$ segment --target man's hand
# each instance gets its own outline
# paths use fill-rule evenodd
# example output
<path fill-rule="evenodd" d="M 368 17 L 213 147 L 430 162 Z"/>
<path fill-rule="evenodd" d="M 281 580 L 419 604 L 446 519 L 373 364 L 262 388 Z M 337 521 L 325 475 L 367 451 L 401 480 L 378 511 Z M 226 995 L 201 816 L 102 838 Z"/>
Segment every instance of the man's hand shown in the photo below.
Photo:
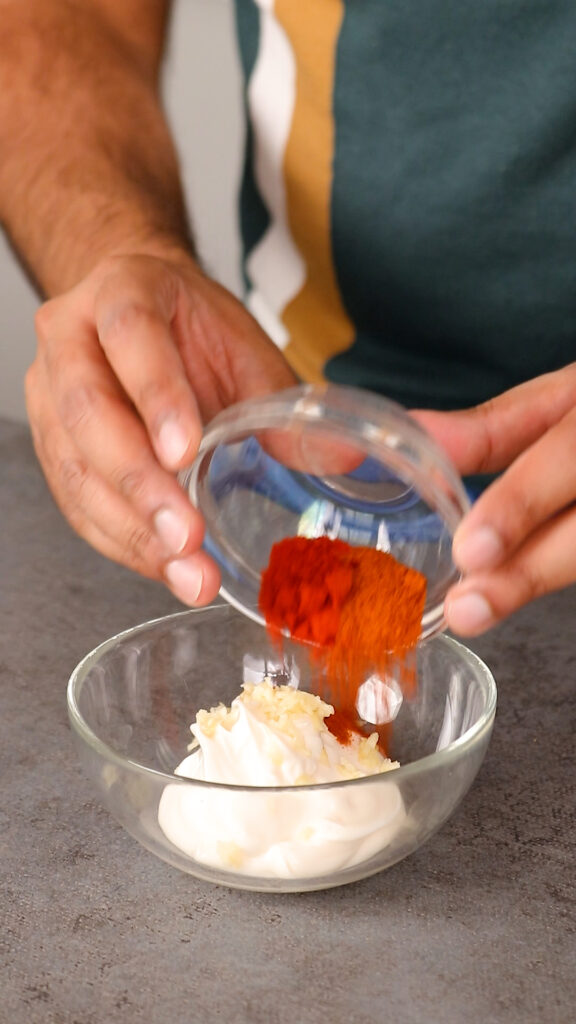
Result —
<path fill-rule="evenodd" d="M 219 588 L 216 568 L 200 549 L 204 525 L 178 486 L 174 473 L 194 458 L 204 421 L 233 401 L 293 384 L 295 379 L 280 354 L 234 297 L 202 275 L 191 257 L 192 247 L 175 149 L 157 90 L 171 0 L 2 0 L 0 32 L 0 220 L 42 294 L 54 297 L 38 314 L 39 353 L 26 379 L 29 414 L 37 452 L 56 500 L 79 533 L 103 553 L 153 578 L 164 579 L 178 597 L 190 604 L 208 602 Z"/>
<path fill-rule="evenodd" d="M 193 261 L 183 253 L 166 259 L 139 255 L 106 259 L 72 290 L 42 306 L 37 316 L 38 355 L 26 378 L 27 403 L 36 450 L 56 501 L 77 532 L 103 554 L 147 576 L 165 581 L 177 597 L 189 604 L 204 604 L 214 598 L 220 585 L 216 567 L 201 549 L 204 525 L 177 482 L 174 473 L 194 460 L 204 423 L 234 401 L 294 385 L 295 379 L 282 356 L 236 299 L 200 272 Z"/>
<path fill-rule="evenodd" d="M 449 592 L 444 609 L 449 627 L 461 635 L 478 635 L 534 598 L 576 582 L 576 363 L 562 370 L 534 379 L 476 408 L 456 413 L 416 412 L 415 416 L 447 451 L 462 475 L 505 471 L 480 497 L 455 533 L 453 548 L 454 558 L 465 578 Z"/>

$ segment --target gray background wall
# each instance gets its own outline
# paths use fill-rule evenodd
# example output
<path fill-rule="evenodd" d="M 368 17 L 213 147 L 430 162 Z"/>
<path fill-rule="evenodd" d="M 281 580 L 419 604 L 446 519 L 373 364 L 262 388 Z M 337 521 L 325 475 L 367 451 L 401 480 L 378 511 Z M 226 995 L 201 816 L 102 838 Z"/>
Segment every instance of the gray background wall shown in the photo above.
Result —
<path fill-rule="evenodd" d="M 192 211 L 197 242 L 207 268 L 230 288 L 240 290 L 239 252 L 235 198 L 240 169 L 242 138 L 240 75 L 234 37 L 232 0 L 175 0 L 165 78 L 166 105 L 180 152 L 183 176 Z M 0 415 L 24 420 L 23 376 L 35 352 L 33 317 L 38 301 L 0 233 Z"/>

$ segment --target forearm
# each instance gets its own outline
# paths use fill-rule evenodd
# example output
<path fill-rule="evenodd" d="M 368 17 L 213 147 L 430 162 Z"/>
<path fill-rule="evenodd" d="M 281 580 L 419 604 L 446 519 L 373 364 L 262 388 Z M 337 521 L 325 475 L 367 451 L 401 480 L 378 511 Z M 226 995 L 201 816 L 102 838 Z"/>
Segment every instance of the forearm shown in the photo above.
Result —
<path fill-rule="evenodd" d="M 154 0 L 156 15 L 140 36 L 125 33 L 117 15 L 108 16 L 108 0 L 13 0 L 0 6 L 0 217 L 14 245 L 44 294 L 51 295 L 65 290 L 82 278 L 102 257 L 118 252 L 151 251 L 190 246 L 176 157 L 157 95 L 158 48 L 151 44 L 159 28 L 162 0 Z M 147 5 L 135 0 L 134 19 Z"/>

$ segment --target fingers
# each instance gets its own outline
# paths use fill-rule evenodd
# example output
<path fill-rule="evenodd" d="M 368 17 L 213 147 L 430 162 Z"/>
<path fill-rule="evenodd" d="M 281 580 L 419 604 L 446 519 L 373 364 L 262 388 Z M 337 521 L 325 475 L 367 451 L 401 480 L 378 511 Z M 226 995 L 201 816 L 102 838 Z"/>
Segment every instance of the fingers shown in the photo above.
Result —
<path fill-rule="evenodd" d="M 505 468 L 520 454 L 576 405 L 576 362 L 559 371 L 541 376 L 508 391 L 494 399 L 473 409 L 455 412 L 443 413 L 427 410 L 416 410 L 411 413 L 434 437 L 449 454 L 461 474 L 472 474 L 498 472 Z"/>
<path fill-rule="evenodd" d="M 213 599 L 219 588 L 218 570 L 200 548 L 205 526 L 174 478 L 159 462 L 146 428 L 156 429 L 157 450 L 168 466 L 193 457 L 199 437 L 199 419 L 191 387 L 182 385 L 183 372 L 177 349 L 169 335 L 170 289 L 142 288 L 142 279 L 132 290 L 127 281 L 122 281 L 123 303 L 115 302 L 115 290 L 105 278 L 94 303 L 100 317 L 106 351 L 98 338 L 84 285 L 43 307 L 38 317 L 39 355 L 27 377 L 27 400 L 36 448 L 52 491 L 63 512 L 80 535 L 105 555 L 149 577 L 164 580 L 176 596 L 188 604 L 203 604 Z M 183 423 L 188 440 L 174 456 L 174 433 Z"/>
<path fill-rule="evenodd" d="M 185 603 L 201 605 L 213 600 L 218 591 L 220 581 L 216 568 L 203 551 L 195 550 L 177 560 L 171 557 L 172 543 L 166 543 L 165 529 L 158 529 L 159 520 L 168 512 L 164 506 L 152 521 L 136 513 L 130 502 L 115 491 L 89 466 L 71 438 L 62 430 L 58 418 L 47 404 L 38 405 L 38 397 L 47 393 L 41 365 L 35 364 L 27 377 L 27 394 L 35 446 L 51 489 L 62 510 L 79 535 L 105 556 L 151 578 L 164 581 L 176 596 Z M 175 572 L 172 568 L 177 562 L 180 568 Z M 202 536 L 201 529 L 198 534 L 198 544 Z"/>
<path fill-rule="evenodd" d="M 145 575 L 157 578 L 161 575 L 161 568 L 166 556 L 160 540 L 146 521 L 136 516 L 128 503 L 107 486 L 88 466 L 70 438 L 60 428 L 57 417 L 51 414 L 48 406 L 38 408 L 37 397 L 42 385 L 31 370 L 27 378 L 27 394 L 32 423 L 35 447 L 51 489 L 61 509 L 71 524 L 81 536 L 104 554 L 126 564 Z"/>
<path fill-rule="evenodd" d="M 203 527 L 199 514 L 189 503 L 174 477 L 160 466 L 155 458 L 144 426 L 122 393 L 88 326 L 71 330 L 61 313 L 56 311 L 47 324 L 46 319 L 39 325 L 39 334 L 54 331 L 58 338 L 57 347 L 46 337 L 46 373 L 49 389 L 44 402 L 51 402 L 54 412 L 52 420 L 43 427 L 52 436 L 52 445 L 45 445 L 46 459 L 53 463 L 52 478 L 59 473 L 62 477 L 62 490 L 67 492 L 63 469 L 70 460 L 70 455 L 63 456 L 63 433 L 73 438 L 74 448 L 84 465 L 128 503 L 138 518 L 149 523 L 155 520 L 158 532 L 172 554 L 177 555 L 196 549 L 202 541 Z M 114 529 L 118 528 L 120 516 L 114 515 Z M 68 500 L 68 515 L 73 506 Z"/>
<path fill-rule="evenodd" d="M 165 581 L 175 595 L 186 604 L 193 605 L 203 605 L 209 603 L 217 596 L 220 585 L 220 578 L 219 573 L 214 563 L 204 551 L 200 550 L 193 556 L 187 558 L 170 561 L 165 568 Z"/>
<path fill-rule="evenodd" d="M 102 530 L 96 521 L 85 520 L 84 529 L 76 523 L 77 530 L 89 544 L 106 557 L 123 565 L 127 565 L 127 553 L 131 561 L 131 568 L 144 575 L 164 582 L 174 595 L 185 604 L 193 606 L 202 606 L 216 599 L 220 585 L 220 576 L 212 560 L 201 550 L 185 558 L 166 562 L 163 552 L 158 558 L 158 571 L 151 571 L 158 545 L 155 537 L 145 524 L 127 521 L 122 532 L 112 537 L 108 533 L 110 520 L 106 521 Z"/>
<path fill-rule="evenodd" d="M 576 407 L 566 415 L 518 458 L 501 478 L 494 482 L 478 500 L 456 533 L 453 548 L 455 561 L 464 572 L 487 570 L 510 558 L 536 529 L 576 500 Z"/>
<path fill-rule="evenodd" d="M 418 411 L 413 415 L 443 444 L 463 474 L 506 470 L 483 494 L 459 526 L 453 541 L 453 559 L 464 574 L 464 580 L 450 591 L 444 606 L 448 626 L 461 635 L 477 635 L 535 597 L 576 581 L 576 509 L 576 363 L 562 370 L 537 378 L 475 409 L 452 414 Z"/>
<path fill-rule="evenodd" d="M 176 597 L 185 604 L 202 606 L 214 600 L 218 593 L 220 585 L 220 577 L 212 560 L 201 550 L 185 558 L 166 562 L 164 553 L 158 550 L 158 541 L 146 525 L 128 518 L 121 531 L 114 536 L 109 536 L 111 518 L 105 520 L 103 530 L 96 521 L 85 519 L 83 523 L 72 523 L 89 544 L 106 557 L 126 566 L 128 554 L 133 569 L 141 574 L 164 582 Z M 158 566 L 157 571 L 152 570 L 156 561 Z"/>
<path fill-rule="evenodd" d="M 576 510 L 570 508 L 550 521 L 533 535 L 514 555 L 491 572 L 480 572 L 472 574 L 450 591 L 445 602 L 445 615 L 448 627 L 461 636 L 474 636 L 480 634 L 530 601 L 549 592 L 568 586 L 576 580 Z"/>
<path fill-rule="evenodd" d="M 177 311 L 179 285 L 177 276 L 165 271 L 160 274 L 154 261 L 139 263 L 137 276 L 128 260 L 105 275 L 96 294 L 94 304 L 94 319 L 100 345 L 109 365 L 139 413 L 160 462 L 168 469 L 177 470 L 193 462 L 202 433 L 202 426 L 196 401 L 175 341 L 173 326 Z"/>

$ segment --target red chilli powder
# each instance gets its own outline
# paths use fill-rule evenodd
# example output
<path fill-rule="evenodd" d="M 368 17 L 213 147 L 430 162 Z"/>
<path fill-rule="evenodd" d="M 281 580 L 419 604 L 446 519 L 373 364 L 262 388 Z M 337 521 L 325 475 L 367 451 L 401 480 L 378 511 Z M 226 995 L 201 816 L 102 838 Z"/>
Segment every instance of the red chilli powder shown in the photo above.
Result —
<path fill-rule="evenodd" d="M 394 668 L 405 691 L 413 687 L 415 675 L 408 656 L 418 643 L 426 593 L 426 579 L 421 573 L 400 563 L 390 554 L 369 547 L 357 546 L 324 537 L 313 539 L 291 536 L 272 546 L 269 564 L 262 576 L 259 605 L 271 634 L 278 641 L 284 629 L 296 640 L 312 644 L 311 658 L 321 669 L 319 684 L 322 695 L 334 705 L 336 713 L 326 720 L 329 728 L 344 743 L 359 726 L 356 710 L 358 687 L 373 673 L 384 679 Z"/>

